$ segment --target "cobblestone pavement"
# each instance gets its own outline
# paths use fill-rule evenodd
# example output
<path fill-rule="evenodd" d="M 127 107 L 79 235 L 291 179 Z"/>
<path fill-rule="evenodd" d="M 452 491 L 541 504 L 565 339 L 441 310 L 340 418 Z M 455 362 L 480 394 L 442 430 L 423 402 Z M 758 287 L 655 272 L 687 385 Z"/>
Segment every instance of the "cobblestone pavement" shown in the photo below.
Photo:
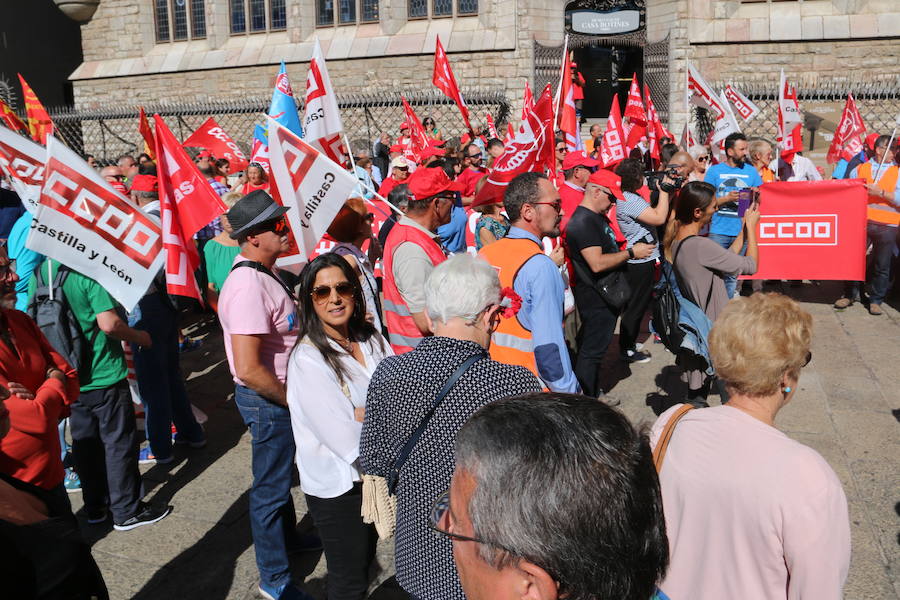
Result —
<path fill-rule="evenodd" d="M 813 361 L 803 372 L 796 398 L 778 416 L 778 426 L 793 438 L 820 451 L 841 478 L 849 501 L 853 545 L 852 562 L 844 596 L 852 600 L 900 598 L 900 423 L 900 362 L 900 302 L 885 306 L 885 316 L 873 318 L 858 304 L 840 313 L 833 310 L 830 303 L 839 296 L 839 285 L 828 282 L 783 289 L 802 302 L 815 318 Z M 172 514 L 160 523 L 127 532 L 114 532 L 110 525 L 90 526 L 79 513 L 79 520 L 114 599 L 202 598 L 208 600 L 257 598 L 258 582 L 248 520 L 248 490 L 250 483 L 250 440 L 233 403 L 233 392 L 217 323 L 210 318 L 197 324 L 194 334 L 203 338 L 202 348 L 181 358 L 190 397 L 210 417 L 207 426 L 209 445 L 202 450 L 177 449 L 174 464 L 142 468 L 149 499 L 174 506 Z M 653 361 L 629 368 L 615 359 L 615 343 L 603 371 L 612 394 L 622 400 L 622 410 L 636 422 L 649 422 L 685 391 L 671 366 L 673 358 L 658 345 L 650 345 Z M 318 553 L 296 556 L 293 566 L 296 577 L 316 598 L 324 598 L 325 559 Z M 392 573 L 392 546 L 380 542 L 374 588 Z M 390 580 L 373 594 L 373 598 L 402 597 L 391 591 Z M 305 515 L 305 504 L 298 487 L 294 488 L 298 518 Z M 76 512 L 81 506 L 80 494 L 71 495 Z M 311 527 L 308 517 L 299 526 Z"/>

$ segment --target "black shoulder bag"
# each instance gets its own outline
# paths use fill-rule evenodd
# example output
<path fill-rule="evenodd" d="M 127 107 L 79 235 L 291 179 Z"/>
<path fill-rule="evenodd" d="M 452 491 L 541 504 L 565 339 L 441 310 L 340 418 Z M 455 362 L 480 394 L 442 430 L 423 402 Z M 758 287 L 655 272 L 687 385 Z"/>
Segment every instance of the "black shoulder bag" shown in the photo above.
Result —
<path fill-rule="evenodd" d="M 231 272 L 240 267 L 250 267 L 271 277 L 280 285 L 292 300 L 296 300 L 294 294 L 283 280 L 261 263 L 257 261 L 244 260 L 232 265 Z"/>

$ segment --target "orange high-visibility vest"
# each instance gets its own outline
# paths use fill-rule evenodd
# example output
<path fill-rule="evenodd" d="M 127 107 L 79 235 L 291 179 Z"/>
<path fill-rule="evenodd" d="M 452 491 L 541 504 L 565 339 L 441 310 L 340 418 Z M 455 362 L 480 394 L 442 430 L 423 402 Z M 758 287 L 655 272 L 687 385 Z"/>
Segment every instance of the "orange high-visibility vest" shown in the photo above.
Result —
<path fill-rule="evenodd" d="M 869 194 L 868 201 L 867 219 L 872 222 L 897 226 L 900 225 L 900 211 L 885 198 Z M 896 165 L 886 168 L 876 185 L 887 193 L 894 194 L 897 185 L 900 168 Z M 872 163 L 868 162 L 859 166 L 857 170 L 858 177 L 865 178 L 869 184 L 875 184 Z"/>
<path fill-rule="evenodd" d="M 386 240 L 383 254 L 384 298 L 383 306 L 389 341 L 396 354 L 408 352 L 418 345 L 423 336 L 413 318 L 410 310 L 398 289 L 393 275 L 393 254 L 402 243 L 409 242 L 419 245 L 426 253 L 435 267 L 447 258 L 440 246 L 424 232 L 417 228 L 397 222 L 390 231 Z"/>
<path fill-rule="evenodd" d="M 524 327 L 516 316 L 512 318 L 501 318 L 498 326 L 491 339 L 490 353 L 491 359 L 504 363 L 526 367 L 539 378 L 534 354 L 532 332 Z M 501 288 L 507 287 L 514 288 L 515 279 L 522 266 L 535 255 L 543 253 L 543 248 L 532 240 L 524 239 L 503 238 L 483 247 L 478 255 L 492 265 L 498 272 Z"/>

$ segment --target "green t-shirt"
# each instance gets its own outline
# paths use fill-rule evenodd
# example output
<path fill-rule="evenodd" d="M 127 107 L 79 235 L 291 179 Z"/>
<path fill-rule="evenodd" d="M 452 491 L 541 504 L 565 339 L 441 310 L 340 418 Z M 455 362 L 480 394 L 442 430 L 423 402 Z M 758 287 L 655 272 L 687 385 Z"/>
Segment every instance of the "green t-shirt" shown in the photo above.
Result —
<path fill-rule="evenodd" d="M 63 285 L 63 290 L 72 312 L 78 321 L 80 327 L 91 346 L 91 369 L 78 371 L 82 392 L 100 389 L 112 386 L 127 377 L 127 368 L 121 341 L 109 337 L 101 331 L 96 320 L 96 315 L 119 306 L 115 300 L 100 284 L 76 271 L 70 271 Z M 39 266 L 44 280 L 48 278 L 48 262 L 52 263 L 52 272 L 54 277 L 60 265 L 56 260 L 46 260 Z M 33 298 L 37 285 L 37 278 L 32 276 L 28 290 L 29 298 Z"/>
<path fill-rule="evenodd" d="M 206 262 L 208 280 L 214 287 L 217 292 L 221 291 L 225 280 L 231 269 L 235 258 L 240 252 L 240 246 L 226 246 L 212 239 L 205 244 L 203 251 Z"/>

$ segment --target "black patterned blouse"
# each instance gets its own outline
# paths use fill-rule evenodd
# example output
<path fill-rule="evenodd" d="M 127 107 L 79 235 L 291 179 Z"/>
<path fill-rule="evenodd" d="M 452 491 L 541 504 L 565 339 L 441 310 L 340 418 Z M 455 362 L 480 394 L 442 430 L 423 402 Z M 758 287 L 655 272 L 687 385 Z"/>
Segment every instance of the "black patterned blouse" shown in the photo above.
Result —
<path fill-rule="evenodd" d="M 541 384 L 531 372 L 522 367 L 503 364 L 490 359 L 484 349 L 475 343 L 444 337 L 427 337 L 411 352 L 385 358 L 374 372 L 369 387 L 360 447 L 360 464 L 364 473 L 385 476 L 403 445 L 421 421 L 437 394 L 459 365 L 474 354 L 484 355 L 484 359 L 473 364 L 459 380 L 438 408 L 401 471 L 397 488 L 397 521 L 395 543 L 396 578 L 404 590 L 423 600 L 465 600 L 454 564 L 450 540 L 428 528 L 429 513 L 436 499 L 448 489 L 454 467 L 453 448 L 457 432 L 473 413 L 483 405 L 507 397 L 541 390 Z"/>

